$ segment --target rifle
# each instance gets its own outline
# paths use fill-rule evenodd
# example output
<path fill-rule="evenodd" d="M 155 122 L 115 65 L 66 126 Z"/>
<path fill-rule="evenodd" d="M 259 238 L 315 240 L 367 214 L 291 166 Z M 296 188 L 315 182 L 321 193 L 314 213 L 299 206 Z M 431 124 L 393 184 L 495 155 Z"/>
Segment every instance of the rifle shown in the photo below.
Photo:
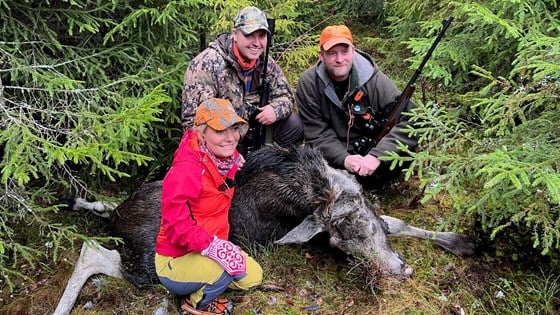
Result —
<path fill-rule="evenodd" d="M 256 108 L 255 108 L 249 119 L 249 129 L 246 136 L 246 155 L 253 151 L 257 150 L 265 144 L 266 140 L 266 132 L 267 126 L 264 126 L 257 121 L 256 117 L 260 111 Z M 269 31 L 267 38 L 267 43 L 265 52 L 261 87 L 262 89 L 260 97 L 259 105 L 260 109 L 268 104 L 270 91 L 270 82 L 267 75 L 268 69 L 268 60 L 270 45 L 271 47 L 275 26 L 275 19 L 267 18 L 267 20 Z"/>
<path fill-rule="evenodd" d="M 438 35 L 419 66 L 401 94 L 391 105 L 388 110 L 389 116 L 380 122 L 374 121 L 375 117 L 366 111 L 359 102 L 364 94 L 360 89 L 353 95 L 351 101 L 355 102 L 351 109 L 353 113 L 358 114 L 366 121 L 365 126 L 365 130 L 374 134 L 370 137 L 366 136 L 359 139 L 353 143 L 354 151 L 359 154 L 365 156 L 372 148 L 376 146 L 383 137 L 387 135 L 390 131 L 397 123 L 401 113 L 409 101 L 415 89 L 414 83 L 418 78 L 422 71 L 426 63 L 441 40 L 448 27 L 449 27 L 454 17 L 450 16 L 447 20 L 442 21 L 443 26 Z"/>

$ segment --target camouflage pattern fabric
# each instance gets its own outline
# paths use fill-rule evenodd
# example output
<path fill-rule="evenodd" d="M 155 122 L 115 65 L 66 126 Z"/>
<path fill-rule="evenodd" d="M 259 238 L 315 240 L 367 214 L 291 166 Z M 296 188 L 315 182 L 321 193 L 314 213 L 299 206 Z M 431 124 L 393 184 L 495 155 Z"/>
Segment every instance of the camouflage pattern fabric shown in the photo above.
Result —
<path fill-rule="evenodd" d="M 259 104 L 262 79 L 262 74 L 264 54 L 260 57 L 252 77 L 252 83 L 250 91 L 246 91 L 240 66 L 232 52 L 232 36 L 229 32 L 218 36 L 209 46 L 191 61 L 185 73 L 182 95 L 182 124 L 185 129 L 193 127 L 196 109 L 200 103 L 210 98 L 222 98 L 230 100 L 238 115 L 248 121 L 250 116 Z M 294 101 L 294 96 L 291 88 L 280 67 L 269 57 L 267 68 L 270 85 L 269 105 L 273 107 L 279 121 L 285 118 L 292 112 Z"/>
<path fill-rule="evenodd" d="M 240 125 L 239 131 L 242 136 L 245 134 L 248 128 L 246 121 L 237 115 L 237 114 L 229 101 L 225 99 L 213 98 L 202 102 L 197 109 L 194 122 L 195 127 L 204 124 L 206 124 L 215 130 L 221 131 L 231 127 L 236 124 Z"/>
<path fill-rule="evenodd" d="M 265 13 L 253 6 L 248 6 L 239 11 L 234 20 L 234 28 L 242 31 L 246 35 L 250 34 L 258 30 L 264 30 L 270 33 L 269 27 Z"/>

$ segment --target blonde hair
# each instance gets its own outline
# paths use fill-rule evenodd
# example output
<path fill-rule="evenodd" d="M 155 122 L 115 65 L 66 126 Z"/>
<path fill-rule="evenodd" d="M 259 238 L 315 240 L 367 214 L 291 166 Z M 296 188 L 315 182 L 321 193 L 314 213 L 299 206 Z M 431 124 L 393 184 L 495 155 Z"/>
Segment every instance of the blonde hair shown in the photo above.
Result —
<path fill-rule="evenodd" d="M 203 136 L 206 131 L 209 127 L 208 124 L 201 124 L 199 125 L 194 127 L 194 128 L 197 132 L 199 139 L 199 140 L 203 141 L 204 140 Z M 238 123 L 239 127 L 239 131 L 240 137 L 239 141 L 241 141 L 246 134 L 248 129 L 248 125 L 245 123 Z"/>
<path fill-rule="evenodd" d="M 207 129 L 208 127 L 208 125 L 206 124 L 201 124 L 199 125 L 194 127 L 197 131 L 198 136 L 200 140 L 203 140 L 203 135 Z"/>

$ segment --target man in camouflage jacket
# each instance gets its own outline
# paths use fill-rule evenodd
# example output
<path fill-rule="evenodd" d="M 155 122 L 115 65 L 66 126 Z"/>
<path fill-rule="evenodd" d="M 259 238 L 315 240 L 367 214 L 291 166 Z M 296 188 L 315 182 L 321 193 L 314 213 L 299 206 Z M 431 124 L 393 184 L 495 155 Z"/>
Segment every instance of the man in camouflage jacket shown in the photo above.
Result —
<path fill-rule="evenodd" d="M 368 135 L 368 130 L 360 125 L 360 115 L 352 112 L 348 100 L 353 98 L 357 90 L 363 91 L 362 107 L 371 109 L 380 120 L 389 115 L 391 105 L 400 94 L 399 90 L 377 66 L 370 56 L 354 48 L 351 31 L 344 25 L 327 26 L 320 35 L 320 60 L 303 74 L 298 83 L 296 97 L 300 114 L 304 123 L 304 133 L 305 141 L 321 151 L 328 163 L 334 167 L 347 170 L 357 175 L 357 179 L 363 184 L 375 188 L 399 174 L 400 170 L 390 170 L 389 166 L 378 158 L 386 155 L 390 152 L 403 153 L 398 151 L 398 142 L 403 143 L 411 149 L 417 145 L 417 139 L 409 136 L 405 130 L 410 123 L 407 116 L 401 114 L 398 122 L 378 144 L 362 156 L 354 146 L 361 139 Z M 407 111 L 417 106 L 410 100 L 405 109 Z"/>
<path fill-rule="evenodd" d="M 259 107 L 261 93 L 262 75 L 267 38 L 269 31 L 265 13 L 254 7 L 247 7 L 239 11 L 235 18 L 232 32 L 219 35 L 209 46 L 191 61 L 185 73 L 182 95 L 182 123 L 185 129 L 192 128 L 196 109 L 200 103 L 210 98 L 224 98 L 230 100 L 239 115 L 251 123 L 257 123 L 250 120 L 251 115 L 257 110 L 256 121 L 263 125 L 272 127 L 272 140 L 283 146 L 300 143 L 303 138 L 303 127 L 299 115 L 293 112 L 294 96 L 290 86 L 280 67 L 269 56 L 267 67 L 267 79 L 270 83 L 270 92 L 267 106 Z"/>

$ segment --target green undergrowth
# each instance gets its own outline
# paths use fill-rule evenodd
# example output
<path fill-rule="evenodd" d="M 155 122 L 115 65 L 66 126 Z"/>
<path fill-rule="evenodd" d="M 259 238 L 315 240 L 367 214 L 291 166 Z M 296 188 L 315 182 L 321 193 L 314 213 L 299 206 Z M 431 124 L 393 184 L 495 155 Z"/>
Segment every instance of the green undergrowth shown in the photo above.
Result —
<path fill-rule="evenodd" d="M 412 278 L 398 279 L 378 277 L 368 269 L 328 246 L 326 235 L 319 235 L 308 244 L 293 246 L 267 245 L 247 249 L 261 264 L 265 272 L 263 286 L 249 293 L 229 291 L 225 295 L 235 301 L 235 314 L 259 315 L 288 314 L 542 314 L 558 314 L 560 302 L 560 283 L 557 265 L 543 259 L 530 265 L 496 257 L 494 248 L 481 248 L 475 257 L 461 258 L 449 253 L 428 241 L 405 238 L 389 238 L 393 249 L 403 256 L 414 271 Z M 122 280 L 100 275 L 91 277 L 81 292 L 71 314 L 152 314 L 166 308 L 169 314 L 176 314 L 175 298 L 160 285 L 143 291 Z M 4 292 L 0 293 L 0 314 L 49 314 L 53 312 L 71 273 L 79 252 L 77 248 L 65 251 L 58 265 L 47 264 L 43 272 L 30 275 L 36 282 L 19 284 L 17 291 L 9 295 Z M 400 182 L 390 186 L 380 198 L 382 207 L 378 212 L 399 218 L 419 227 L 436 230 L 439 223 L 451 208 L 446 198 L 435 199 L 426 204 L 414 203 L 421 193 L 413 180 L 406 182 Z M 79 219 L 80 213 L 69 213 L 70 218 L 95 232 L 95 218 Z M 464 234 L 476 238 L 466 224 Z M 507 247 L 502 249 L 502 254 L 507 256 Z"/>

